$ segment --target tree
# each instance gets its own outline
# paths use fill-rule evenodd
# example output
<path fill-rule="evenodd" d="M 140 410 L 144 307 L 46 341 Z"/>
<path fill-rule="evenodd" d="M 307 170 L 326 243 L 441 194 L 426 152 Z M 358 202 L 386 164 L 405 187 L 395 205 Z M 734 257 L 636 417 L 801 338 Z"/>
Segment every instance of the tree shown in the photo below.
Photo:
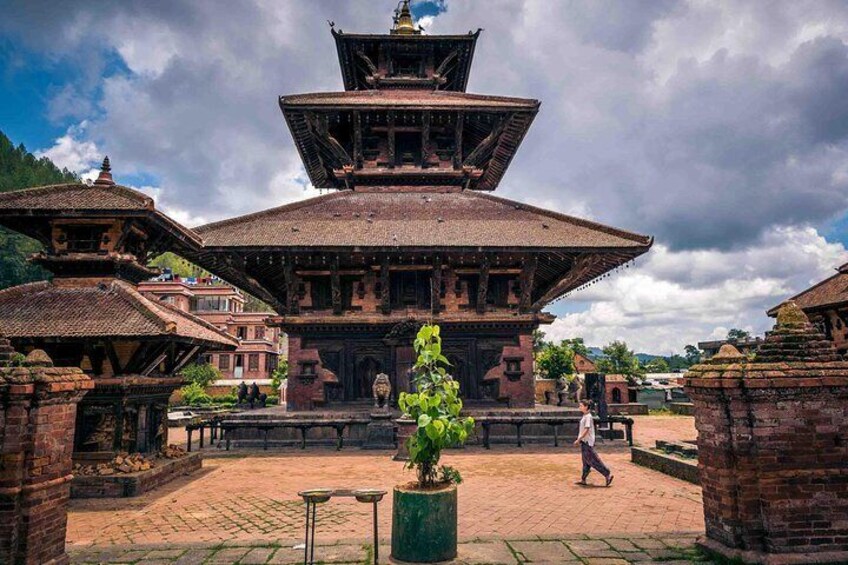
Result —
<path fill-rule="evenodd" d="M 670 368 L 668 362 L 664 358 L 660 357 L 656 357 L 648 361 L 644 366 L 644 368 L 647 373 L 666 373 L 670 372 Z"/>
<path fill-rule="evenodd" d="M 272 382 L 271 384 L 274 391 L 279 391 L 282 381 L 288 378 L 288 373 L 289 367 L 287 359 L 282 359 L 272 373 L 272 377 L 271 378 Z"/>
<path fill-rule="evenodd" d="M 570 375 L 574 373 L 574 351 L 566 345 L 561 344 L 559 345 L 548 344 L 536 357 L 536 365 L 540 372 L 548 378 L 558 378 L 563 375 Z"/>
<path fill-rule="evenodd" d="M 687 369 L 691 365 L 686 358 L 678 354 L 675 354 L 666 358 L 669 369 L 672 371 Z"/>
<path fill-rule="evenodd" d="M 578 337 L 577 338 L 567 339 L 562 340 L 560 344 L 569 348 L 576 354 L 580 354 L 587 357 L 589 356 L 589 348 L 584 344 L 584 338 Z"/>
<path fill-rule="evenodd" d="M 534 354 L 537 354 L 543 350 L 550 342 L 548 342 L 544 339 L 546 334 L 541 330 L 537 328 L 532 333 L 532 342 Z"/>
<path fill-rule="evenodd" d="M 696 347 L 690 344 L 687 344 L 684 349 L 684 354 L 687 361 L 690 365 L 693 365 L 699 363 L 701 358 L 701 351 Z"/>
<path fill-rule="evenodd" d="M 217 368 L 207 363 L 194 363 L 187 366 L 180 371 L 179 375 L 189 382 L 202 388 L 206 388 L 217 380 L 221 378 L 221 373 Z"/>
<path fill-rule="evenodd" d="M 644 371 L 633 351 L 629 349 L 626 343 L 622 341 L 613 341 L 602 349 L 602 351 L 605 357 L 597 361 L 597 367 L 599 371 L 607 374 L 624 374 L 633 385 L 644 378 Z"/>
<path fill-rule="evenodd" d="M 742 340 L 746 339 L 750 337 L 750 332 L 737 328 L 732 328 L 727 335 L 727 340 Z"/>

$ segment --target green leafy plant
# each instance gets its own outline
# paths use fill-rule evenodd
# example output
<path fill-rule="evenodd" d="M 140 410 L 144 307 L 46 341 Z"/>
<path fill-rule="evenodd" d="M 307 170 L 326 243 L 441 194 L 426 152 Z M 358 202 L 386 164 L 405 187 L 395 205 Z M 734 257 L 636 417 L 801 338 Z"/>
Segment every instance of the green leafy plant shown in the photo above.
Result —
<path fill-rule="evenodd" d="M 459 383 L 448 374 L 446 368 L 450 364 L 442 352 L 439 325 L 425 324 L 419 331 L 413 345 L 418 356 L 414 368 L 414 384 L 417 392 L 401 393 L 398 402 L 400 409 L 417 424 L 417 431 L 409 437 L 406 444 L 411 459 L 405 467 L 416 470 L 419 487 L 424 488 L 434 487 L 438 484 L 457 483 L 461 481 L 460 473 L 452 468 L 438 465 L 442 450 L 447 447 L 462 445 L 475 426 L 473 418 L 460 418 L 463 403 L 459 396 Z"/>
<path fill-rule="evenodd" d="M 199 406 L 211 404 L 212 400 L 201 385 L 197 383 L 190 383 L 180 389 L 183 404 L 191 406 Z"/>
<path fill-rule="evenodd" d="M 187 366 L 180 371 L 179 375 L 191 384 L 195 384 L 204 389 L 221 378 L 221 372 L 215 367 L 206 363 L 194 363 Z"/>
<path fill-rule="evenodd" d="M 274 391 L 279 391 L 281 385 L 283 380 L 287 379 L 288 375 L 288 360 L 284 360 L 286 359 L 280 361 L 278 365 L 272 373 L 271 378 L 271 386 Z"/>

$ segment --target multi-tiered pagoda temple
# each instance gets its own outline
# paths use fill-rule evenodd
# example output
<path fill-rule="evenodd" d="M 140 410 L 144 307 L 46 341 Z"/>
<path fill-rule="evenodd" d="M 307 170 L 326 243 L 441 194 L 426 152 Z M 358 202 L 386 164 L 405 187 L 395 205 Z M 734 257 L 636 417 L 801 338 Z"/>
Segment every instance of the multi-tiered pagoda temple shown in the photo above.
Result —
<path fill-rule="evenodd" d="M 422 322 L 430 320 L 442 325 L 445 351 L 466 401 L 525 408 L 534 404 L 532 331 L 554 317 L 541 311 L 551 301 L 649 250 L 651 238 L 493 196 L 541 104 L 536 100 L 465 93 L 479 31 L 462 35 L 425 35 L 414 25 L 407 1 L 402 3 L 389 34 L 349 34 L 333 29 L 345 91 L 284 96 L 278 102 L 314 187 L 334 190 L 331 194 L 197 228 L 204 245 L 188 254 L 191 259 L 272 305 L 280 315 L 274 322 L 289 334 L 290 369 L 288 407 L 298 411 L 370 399 L 373 379 L 379 372 L 390 375 L 395 393 L 409 388 L 408 373 L 413 361 L 412 336 Z"/>

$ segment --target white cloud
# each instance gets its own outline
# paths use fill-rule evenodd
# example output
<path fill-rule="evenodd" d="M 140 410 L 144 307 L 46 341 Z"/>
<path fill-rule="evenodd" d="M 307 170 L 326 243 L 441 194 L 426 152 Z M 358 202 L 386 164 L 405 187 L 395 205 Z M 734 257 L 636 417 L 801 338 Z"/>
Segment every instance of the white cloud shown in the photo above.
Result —
<path fill-rule="evenodd" d="M 765 314 L 766 310 L 813 283 L 833 274 L 834 268 L 848 261 L 848 252 L 842 244 L 828 242 L 812 228 L 776 228 L 769 231 L 756 244 L 737 251 L 670 251 L 666 246 L 658 245 L 634 268 L 625 269 L 571 297 L 571 301 L 587 305 L 586 311 L 564 315 L 544 330 L 553 340 L 581 336 L 590 344 L 603 345 L 615 339 L 623 339 L 638 351 L 653 353 L 681 352 L 686 344 L 726 336 L 728 328 L 737 327 L 759 334 L 770 328 L 773 323 Z"/>
<path fill-rule="evenodd" d="M 81 173 L 87 171 L 91 165 L 100 161 L 102 157 L 94 141 L 79 139 L 84 136 L 87 123 L 84 122 L 78 126 L 69 128 L 64 136 L 56 139 L 53 146 L 45 150 L 35 152 L 35 157 L 47 157 L 59 168 Z"/>

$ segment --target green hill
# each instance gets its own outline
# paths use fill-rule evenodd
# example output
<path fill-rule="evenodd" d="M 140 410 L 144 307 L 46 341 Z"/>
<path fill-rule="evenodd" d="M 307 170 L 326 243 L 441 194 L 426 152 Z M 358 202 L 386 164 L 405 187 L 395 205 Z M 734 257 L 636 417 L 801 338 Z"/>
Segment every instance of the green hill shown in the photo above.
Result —
<path fill-rule="evenodd" d="M 73 172 L 58 169 L 47 157 L 37 158 L 26 150 L 23 144 L 15 147 L 8 137 L 0 130 L 0 192 L 44 185 L 78 181 L 79 179 Z M 0 227 L 0 289 L 28 282 L 47 279 L 49 274 L 39 267 L 26 262 L 26 257 L 40 249 L 40 244 L 34 240 Z"/>

